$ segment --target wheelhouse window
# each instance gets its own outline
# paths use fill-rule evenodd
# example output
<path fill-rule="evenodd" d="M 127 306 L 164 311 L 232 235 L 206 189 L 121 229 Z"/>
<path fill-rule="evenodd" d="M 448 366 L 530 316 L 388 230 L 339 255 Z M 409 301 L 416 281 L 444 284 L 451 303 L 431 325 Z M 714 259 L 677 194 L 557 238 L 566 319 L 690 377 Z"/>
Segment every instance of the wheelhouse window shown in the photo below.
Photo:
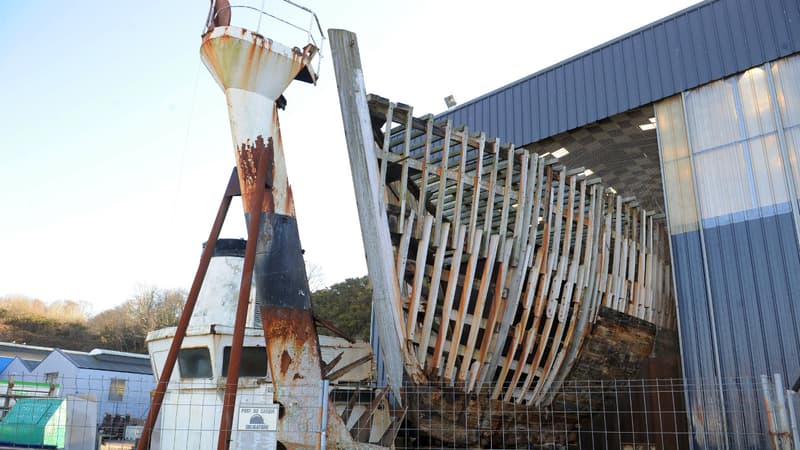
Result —
<path fill-rule="evenodd" d="M 180 350 L 178 358 L 179 368 L 181 378 L 211 378 L 213 374 L 209 349 L 206 347 L 199 347 L 195 348 L 185 348 Z"/>
<path fill-rule="evenodd" d="M 265 347 L 243 347 L 241 357 L 240 369 L 239 373 L 240 377 L 266 377 L 267 373 L 267 360 Z M 222 376 L 227 376 L 229 364 L 231 348 L 230 346 L 225 346 L 223 352 L 223 363 Z"/>

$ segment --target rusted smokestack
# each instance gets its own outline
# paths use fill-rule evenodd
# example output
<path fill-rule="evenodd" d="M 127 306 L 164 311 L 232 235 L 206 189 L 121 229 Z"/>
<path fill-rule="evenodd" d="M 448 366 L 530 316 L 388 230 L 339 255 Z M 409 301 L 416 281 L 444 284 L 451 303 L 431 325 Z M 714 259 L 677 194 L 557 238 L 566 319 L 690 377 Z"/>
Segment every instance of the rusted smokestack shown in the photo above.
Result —
<path fill-rule="evenodd" d="M 316 76 L 310 64 L 318 49 L 310 43 L 301 50 L 297 47 L 291 48 L 248 30 L 232 26 L 223 26 L 211 29 L 202 37 L 201 58 L 226 95 L 233 141 L 245 214 L 249 221 L 250 214 L 261 214 L 257 254 L 255 264 L 256 303 L 310 309 L 310 297 L 296 223 L 292 192 L 287 175 L 278 119 L 276 102 L 293 79 L 315 82 Z M 266 184 L 268 188 L 261 204 L 254 204 L 257 163 L 261 157 L 268 158 Z M 272 152 L 266 143 L 272 138 Z"/>

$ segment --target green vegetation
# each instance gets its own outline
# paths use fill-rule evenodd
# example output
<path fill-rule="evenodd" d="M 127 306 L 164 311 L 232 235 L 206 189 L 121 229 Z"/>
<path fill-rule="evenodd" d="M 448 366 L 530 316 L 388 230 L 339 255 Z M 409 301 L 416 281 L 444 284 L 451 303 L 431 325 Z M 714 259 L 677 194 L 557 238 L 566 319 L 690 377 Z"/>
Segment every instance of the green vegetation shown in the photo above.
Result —
<path fill-rule="evenodd" d="M 314 313 L 317 317 L 330 321 L 352 339 L 369 340 L 372 291 L 367 276 L 358 278 L 351 278 L 324 289 L 318 290 L 312 293 L 312 302 Z"/>
<path fill-rule="evenodd" d="M 88 305 L 68 300 L 46 304 L 40 300 L 22 296 L 10 296 L 0 297 L 0 337 L 4 341 L 85 351 L 97 348 L 131 352 L 146 353 L 145 340 L 146 334 L 155 329 L 176 325 L 187 295 L 181 290 L 142 286 L 132 297 L 120 305 L 93 316 L 88 315 Z M 371 296 L 371 289 L 368 278 L 364 277 L 345 280 L 329 287 L 316 290 L 312 293 L 313 309 L 316 316 L 331 322 L 351 338 L 365 340 L 369 339 Z"/>
<path fill-rule="evenodd" d="M 91 317 L 87 313 L 87 305 L 68 300 L 46 304 L 40 300 L 21 296 L 8 296 L 0 298 L 0 335 L 4 341 L 85 351 L 98 348 L 141 353 L 147 352 L 144 340 L 148 331 L 176 324 L 186 296 L 182 290 L 166 290 L 148 286 L 139 287 L 136 294 L 119 306 Z"/>

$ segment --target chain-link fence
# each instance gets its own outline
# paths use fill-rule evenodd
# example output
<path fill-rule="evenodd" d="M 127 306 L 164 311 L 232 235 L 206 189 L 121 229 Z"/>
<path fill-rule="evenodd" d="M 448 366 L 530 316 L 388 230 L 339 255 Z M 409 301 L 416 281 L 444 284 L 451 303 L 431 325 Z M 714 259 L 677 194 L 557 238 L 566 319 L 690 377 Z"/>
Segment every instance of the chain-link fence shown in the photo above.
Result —
<path fill-rule="evenodd" d="M 534 404 L 510 395 L 511 401 L 503 400 L 511 385 L 499 390 L 487 385 L 468 394 L 456 383 L 430 383 L 423 385 L 405 385 L 401 405 L 388 389 L 365 383 L 313 384 L 276 388 L 263 378 L 241 378 L 231 430 L 231 448 L 279 448 L 283 445 L 301 442 L 316 448 L 324 441 L 328 448 L 364 448 L 368 444 L 386 447 L 451 449 L 474 448 L 621 449 L 763 448 L 798 449 L 797 394 L 775 384 L 775 377 L 689 383 L 679 379 L 661 379 L 567 382 L 544 398 L 546 403 Z M 16 377 L 0 381 L 1 398 L 0 445 L 85 449 L 132 449 L 140 435 L 155 383 L 102 377 L 61 378 L 49 380 Z M 216 449 L 217 445 L 225 384 L 202 379 L 171 381 L 149 447 L 153 449 Z M 693 398 L 721 391 L 728 397 L 735 396 L 741 400 L 727 404 L 726 421 L 719 423 L 691 406 Z M 708 436 L 701 443 L 696 436 Z M 689 429 L 689 416 L 695 426 Z"/>

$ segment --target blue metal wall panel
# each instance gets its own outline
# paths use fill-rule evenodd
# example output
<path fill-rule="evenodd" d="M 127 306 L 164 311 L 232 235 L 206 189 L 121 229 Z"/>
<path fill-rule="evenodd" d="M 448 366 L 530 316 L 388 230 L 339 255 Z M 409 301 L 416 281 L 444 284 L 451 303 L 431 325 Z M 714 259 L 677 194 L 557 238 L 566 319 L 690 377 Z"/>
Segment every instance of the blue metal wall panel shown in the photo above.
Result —
<path fill-rule="evenodd" d="M 578 126 L 579 123 L 586 123 L 587 112 L 588 104 L 587 99 L 586 86 L 589 82 L 584 69 L 584 66 L 573 62 L 570 65 L 575 75 L 575 86 L 576 98 L 574 115 L 575 121 L 568 124 L 568 128 L 572 129 Z"/>
<path fill-rule="evenodd" d="M 800 5 L 794 0 L 783 0 L 781 3 L 782 8 L 777 12 L 784 15 L 786 25 L 791 36 L 791 40 L 787 41 L 785 47 L 783 41 L 781 44 L 782 48 L 788 49 L 800 47 Z"/>
<path fill-rule="evenodd" d="M 637 64 L 633 63 L 632 66 L 636 71 L 634 76 L 638 83 L 637 86 L 637 95 L 635 99 L 635 104 L 640 104 L 645 101 L 647 93 L 649 90 L 647 67 L 643 64 Z M 632 46 L 633 54 L 631 57 L 631 62 L 640 61 L 646 61 L 646 46 L 645 46 L 643 37 L 640 33 L 635 35 L 632 41 Z"/>
<path fill-rule="evenodd" d="M 672 267 L 676 283 L 676 296 L 680 318 L 680 326 L 682 346 L 682 361 L 687 384 L 686 392 L 689 410 L 695 412 L 703 421 L 690 420 L 696 448 L 716 448 L 721 438 L 721 424 L 717 422 L 707 423 L 722 417 L 721 403 L 718 390 L 702 381 L 717 379 L 716 363 L 714 357 L 712 333 L 709 325 L 711 318 L 702 263 L 702 250 L 699 230 L 673 235 L 671 239 L 673 256 Z"/>
<path fill-rule="evenodd" d="M 686 15 L 680 15 L 667 23 L 667 28 L 672 36 L 677 36 L 677 48 L 675 49 L 677 57 L 674 58 L 671 65 L 674 69 L 676 82 L 679 86 L 690 85 L 698 85 L 698 79 L 696 76 L 696 64 L 691 63 L 695 60 L 692 49 L 693 41 L 692 30 L 690 29 L 689 22 Z"/>
<path fill-rule="evenodd" d="M 800 293 L 800 255 L 791 212 L 742 222 L 704 228 L 707 253 L 708 275 L 712 294 L 721 374 L 724 379 L 744 378 L 753 379 L 763 374 L 780 373 L 786 375 L 793 373 L 800 364 L 800 304 L 797 300 Z M 761 436 L 766 439 L 767 428 L 759 393 L 741 389 L 732 389 L 724 393 L 728 432 L 741 436 Z M 765 448 L 770 445 L 768 441 L 758 442 L 734 443 L 732 448 Z M 681 311 L 682 321 L 686 315 Z M 785 378 L 784 383 L 792 382 Z"/>
<path fill-rule="evenodd" d="M 518 145 L 524 145 L 667 97 L 780 57 L 800 52 L 800 0 L 710 0 L 691 7 L 563 62 L 442 113 L 440 117 L 459 118 L 453 122 L 495 134 Z M 517 104 L 531 103 L 538 106 L 528 108 Z"/>

